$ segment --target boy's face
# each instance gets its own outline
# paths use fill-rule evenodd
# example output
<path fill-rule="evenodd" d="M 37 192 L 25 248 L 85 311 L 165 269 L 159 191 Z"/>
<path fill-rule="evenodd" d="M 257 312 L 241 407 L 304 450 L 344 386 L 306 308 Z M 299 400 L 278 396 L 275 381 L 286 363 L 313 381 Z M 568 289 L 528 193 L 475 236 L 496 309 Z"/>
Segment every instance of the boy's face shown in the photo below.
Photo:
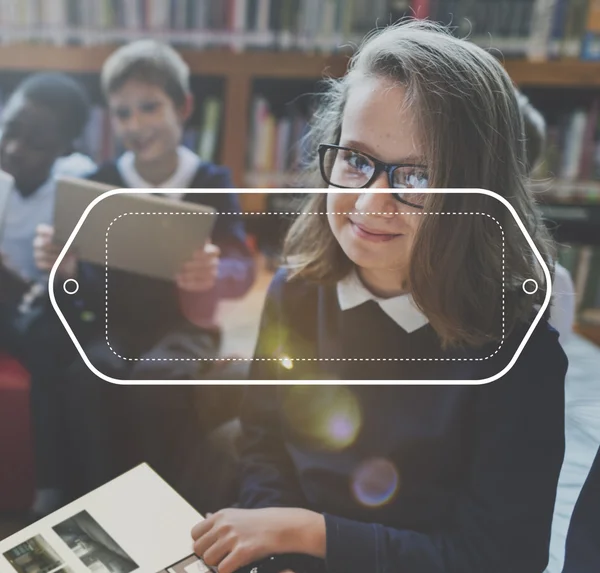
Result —
<path fill-rule="evenodd" d="M 183 125 L 189 114 L 185 105 L 178 109 L 172 100 L 161 87 L 137 80 L 132 79 L 125 82 L 124 86 L 108 95 L 108 103 L 111 115 L 112 126 L 116 136 L 121 140 L 125 148 L 133 152 L 138 162 L 146 163 L 156 161 L 172 153 L 178 146 L 182 137 Z"/>
<path fill-rule="evenodd" d="M 49 108 L 30 101 L 17 92 L 9 101 L 3 112 L 1 121 L 2 133 L 0 141 L 0 167 L 14 178 L 16 186 L 23 194 L 29 194 L 35 191 L 49 176 L 54 162 L 61 156 L 67 153 L 69 148 L 68 143 L 62 135 L 62 130 L 58 119 Z"/>

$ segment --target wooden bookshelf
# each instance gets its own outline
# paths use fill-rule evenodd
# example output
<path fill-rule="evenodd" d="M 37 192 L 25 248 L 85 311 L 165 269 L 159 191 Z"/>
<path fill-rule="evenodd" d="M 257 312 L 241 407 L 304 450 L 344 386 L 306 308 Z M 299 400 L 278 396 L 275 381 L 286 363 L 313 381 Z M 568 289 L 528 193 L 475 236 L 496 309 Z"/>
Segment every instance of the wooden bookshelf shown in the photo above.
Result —
<path fill-rule="evenodd" d="M 287 51 L 259 51 L 237 52 L 222 50 L 207 51 L 182 48 L 181 52 L 194 75 L 220 76 L 225 79 L 223 136 L 222 140 L 221 161 L 232 169 L 234 180 L 237 186 L 245 186 L 245 145 L 239 143 L 248 141 L 248 106 L 251 98 L 252 80 L 260 78 L 301 79 L 317 79 L 327 75 L 338 77 L 345 72 L 350 54 L 324 54 Z M 47 70 L 53 70 L 79 74 L 98 73 L 103 63 L 115 47 L 106 45 L 87 47 L 24 43 L 0 46 L 0 71 L 29 72 Z M 509 60 L 503 63 L 514 81 L 521 86 L 562 87 L 581 88 L 600 87 L 600 62 L 585 62 L 574 60 L 535 62 Z"/>
<path fill-rule="evenodd" d="M 208 51 L 184 49 L 180 52 L 189 65 L 193 75 L 218 76 L 225 78 L 224 115 L 221 162 L 232 169 L 234 181 L 238 187 L 244 186 L 245 159 L 246 155 L 245 145 L 239 143 L 248 141 L 248 108 L 251 97 L 251 85 L 254 78 L 308 79 L 319 78 L 326 74 L 338 77 L 343 74 L 347 66 L 348 56 L 289 52 L 268 52 L 264 51 L 236 53 L 231 51 L 217 50 Z M 39 44 L 15 44 L 0 47 L 0 71 L 30 72 L 49 70 L 80 74 L 99 73 L 103 63 L 115 48 L 111 46 L 80 47 L 76 46 L 58 46 Z"/>
<path fill-rule="evenodd" d="M 220 161 L 232 169 L 235 184 L 239 187 L 260 186 L 260 181 L 280 182 L 284 187 L 289 179 L 285 174 L 247 174 L 246 169 L 246 143 L 249 139 L 249 106 L 252 96 L 252 82 L 259 78 L 286 79 L 318 79 L 327 75 L 339 78 L 345 72 L 350 54 L 330 54 L 287 51 L 257 51 L 239 52 L 220 50 L 181 49 L 180 52 L 189 65 L 193 76 L 217 76 L 224 79 L 224 119 Z M 106 45 L 90 46 L 62 46 L 45 44 L 25 43 L 0 46 L 0 72 L 60 71 L 77 74 L 97 74 L 115 46 Z M 506 60 L 503 64 L 516 84 L 521 87 L 564 88 L 579 89 L 600 88 L 600 62 L 586 62 L 574 59 L 534 62 L 523 60 Z M 265 211 L 266 195 L 259 192 L 255 194 L 241 194 L 242 208 L 248 211 Z M 600 326 L 581 325 L 576 330 L 600 345 Z"/>
<path fill-rule="evenodd" d="M 600 62 L 589 62 L 576 59 L 565 59 L 543 62 L 532 62 L 524 60 L 509 60 L 504 63 L 506 69 L 513 80 L 521 87 L 539 87 L 554 88 L 558 87 L 569 88 L 600 88 Z"/>
<path fill-rule="evenodd" d="M 345 72 L 349 55 L 307 53 L 291 51 L 272 52 L 268 51 L 236 52 L 221 50 L 208 51 L 183 49 L 181 53 L 190 66 L 192 74 L 205 75 L 287 78 L 319 78 L 326 72 L 337 77 Z M 108 55 L 114 50 L 113 46 L 76 47 L 26 43 L 0 46 L 0 70 L 26 71 L 57 70 L 74 73 L 98 73 Z M 523 60 L 507 60 L 504 65 L 515 82 L 523 86 L 558 87 L 600 87 L 600 62 L 587 62 L 569 59 L 556 61 L 534 62 Z"/>
<path fill-rule="evenodd" d="M 182 49 L 179 51 L 190 67 L 192 73 L 196 75 L 210 75 L 227 76 L 238 75 L 252 77 L 307 78 L 321 77 L 326 69 L 331 69 L 332 75 L 340 75 L 344 73 L 349 56 L 283 51 L 278 52 L 268 51 L 236 52 L 225 50 L 205 50 Z M 25 43 L 0 46 L 0 70 L 29 71 L 49 70 L 76 73 L 98 73 L 103 63 L 116 47 L 106 45 L 89 47 L 73 46 L 63 46 Z"/>

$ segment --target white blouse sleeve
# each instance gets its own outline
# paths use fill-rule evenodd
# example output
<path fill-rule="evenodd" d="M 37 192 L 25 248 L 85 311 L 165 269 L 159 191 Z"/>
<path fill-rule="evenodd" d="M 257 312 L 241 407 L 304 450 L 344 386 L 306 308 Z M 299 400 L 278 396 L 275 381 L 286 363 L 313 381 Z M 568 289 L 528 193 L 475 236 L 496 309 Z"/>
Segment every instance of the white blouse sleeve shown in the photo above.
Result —
<path fill-rule="evenodd" d="M 575 319 L 575 289 L 573 281 L 569 273 L 564 267 L 557 263 L 555 267 L 555 273 L 552 291 L 552 295 L 550 315 L 550 323 L 559 333 L 560 337 L 560 341 L 563 345 L 571 335 Z"/>

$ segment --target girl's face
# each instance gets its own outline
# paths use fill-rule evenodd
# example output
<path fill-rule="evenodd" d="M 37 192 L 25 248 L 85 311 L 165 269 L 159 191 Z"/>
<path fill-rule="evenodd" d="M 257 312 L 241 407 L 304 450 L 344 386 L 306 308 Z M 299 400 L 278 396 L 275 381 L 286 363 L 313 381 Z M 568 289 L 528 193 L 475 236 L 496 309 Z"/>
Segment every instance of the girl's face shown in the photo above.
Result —
<path fill-rule="evenodd" d="M 421 219 L 420 210 L 397 201 L 390 192 L 377 193 L 372 191 L 389 189 L 388 174 L 384 172 L 362 193 L 329 193 L 327 200 L 328 220 L 333 233 L 348 258 L 356 265 L 363 282 L 378 296 L 392 296 L 404 292 L 404 281 L 408 274 L 408 266 L 413 240 Z M 350 89 L 344 112 L 339 145 L 366 153 L 384 162 L 392 164 L 413 164 L 426 165 L 415 118 L 409 107 L 403 110 L 404 89 L 379 78 L 364 78 Z"/>
<path fill-rule="evenodd" d="M 179 144 L 183 130 L 183 126 L 191 111 L 191 103 L 178 108 L 170 97 L 161 87 L 130 78 L 120 89 L 111 93 L 108 98 L 112 126 L 116 136 L 122 141 L 124 146 L 134 153 L 138 162 L 147 163 L 159 160 L 173 153 Z"/>

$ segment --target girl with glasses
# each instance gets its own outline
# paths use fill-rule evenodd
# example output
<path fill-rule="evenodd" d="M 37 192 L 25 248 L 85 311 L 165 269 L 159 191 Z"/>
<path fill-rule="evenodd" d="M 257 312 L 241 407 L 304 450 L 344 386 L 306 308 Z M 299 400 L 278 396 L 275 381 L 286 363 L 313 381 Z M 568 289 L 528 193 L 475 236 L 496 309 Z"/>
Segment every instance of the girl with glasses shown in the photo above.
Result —
<path fill-rule="evenodd" d="M 319 569 L 333 573 L 394 571 L 416 573 L 531 573 L 543 571 L 547 563 L 552 513 L 564 446 L 564 381 L 567 359 L 545 317 L 539 321 L 515 364 L 499 379 L 486 385 L 376 385 L 368 380 L 481 380 L 501 372 L 513 357 L 545 295 L 545 282 L 531 249 L 504 204 L 486 194 L 429 192 L 445 188 L 483 188 L 504 196 L 515 209 L 543 257 L 551 264 L 551 244 L 527 186 L 522 124 L 511 80 L 490 54 L 429 22 L 410 21 L 386 28 L 367 39 L 352 60 L 346 77 L 332 83 L 311 132 L 318 146 L 314 169 L 328 193 L 314 194 L 285 239 L 286 266 L 274 277 L 266 300 L 252 374 L 255 379 L 327 379 L 365 381 L 363 385 L 249 386 L 242 415 L 242 469 L 239 508 L 222 510 L 194 527 L 195 552 L 224 573 L 250 565 L 270 571 Z M 527 278 L 537 281 L 538 291 L 527 295 L 522 287 Z"/>

